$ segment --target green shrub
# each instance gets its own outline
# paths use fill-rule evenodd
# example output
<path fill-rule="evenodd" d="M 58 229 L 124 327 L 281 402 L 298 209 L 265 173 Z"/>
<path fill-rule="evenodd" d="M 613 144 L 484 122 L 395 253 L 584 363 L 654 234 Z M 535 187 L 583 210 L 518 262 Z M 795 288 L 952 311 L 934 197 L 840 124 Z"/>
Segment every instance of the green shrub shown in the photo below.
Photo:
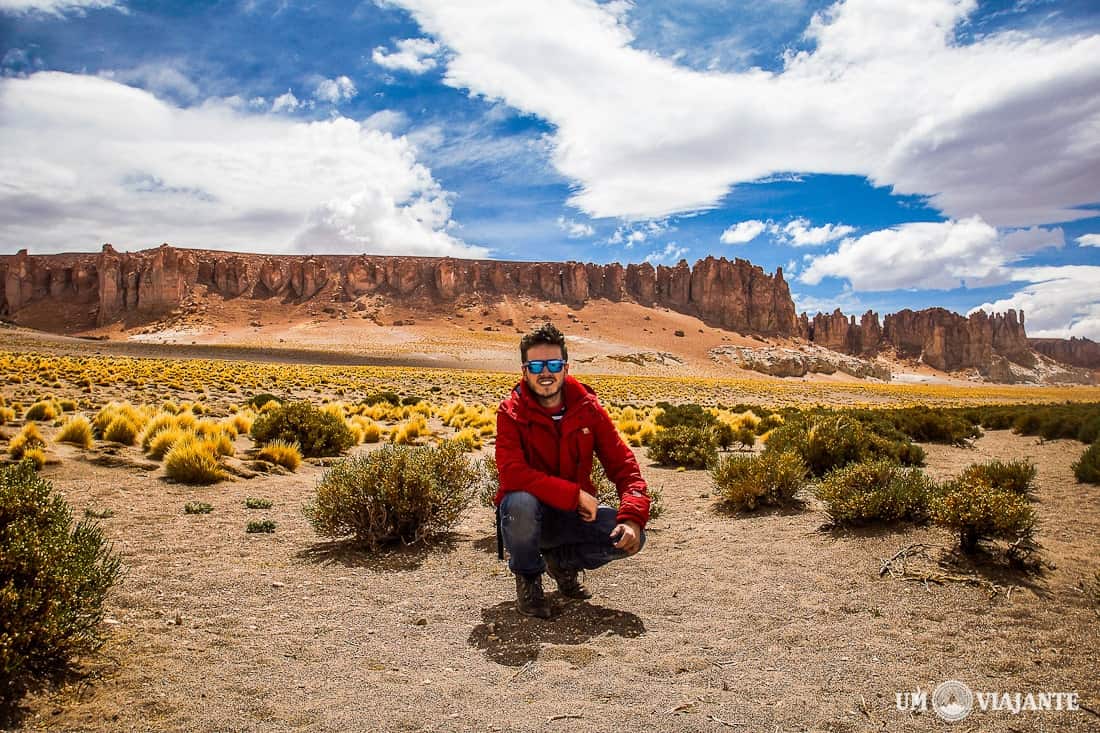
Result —
<path fill-rule="evenodd" d="M 701 428 L 680 425 L 659 431 L 653 438 L 648 449 L 648 456 L 659 465 L 670 465 L 703 470 L 717 459 L 717 450 L 707 431 Z"/>
<path fill-rule="evenodd" d="M 731 425 L 725 422 L 715 422 L 709 429 L 711 441 L 718 447 L 723 450 L 728 450 L 738 438 L 738 434 Z M 755 443 L 755 435 L 751 428 L 745 427 L 741 431 L 746 432 L 750 437 L 750 441 L 749 446 Z"/>
<path fill-rule="evenodd" d="M 246 528 L 246 533 L 274 533 L 276 528 L 276 523 L 268 518 L 263 520 L 252 520 L 247 523 Z"/>
<path fill-rule="evenodd" d="M 1077 481 L 1084 483 L 1100 484 L 1100 441 L 1092 445 L 1086 449 L 1078 460 L 1072 466 Z"/>
<path fill-rule="evenodd" d="M 270 393 L 262 393 L 253 396 L 248 402 L 247 404 L 255 410 L 258 411 L 263 408 L 264 405 L 272 401 L 281 402 L 280 398 Z"/>
<path fill-rule="evenodd" d="M 197 501 L 193 502 L 189 502 L 184 505 L 184 511 L 188 514 L 207 514 L 213 512 L 213 507 L 211 504 L 204 502 Z"/>
<path fill-rule="evenodd" d="M 289 404 L 260 414 L 252 425 L 251 436 L 256 442 L 266 444 L 279 440 L 289 443 L 298 443 L 304 456 L 311 457 L 340 455 L 354 445 L 355 439 L 344 420 L 330 413 L 314 408 L 308 401 Z"/>
<path fill-rule="evenodd" d="M 316 496 L 305 508 L 305 514 L 316 531 L 322 536 L 336 538 L 352 535 L 356 542 L 372 550 L 394 542 L 412 544 L 449 529 L 457 523 L 471 499 L 479 481 L 479 473 L 459 448 L 448 441 L 435 446 L 386 445 L 370 453 L 351 457 L 338 463 L 324 473 L 318 485 Z"/>
<path fill-rule="evenodd" d="M 980 540 L 1000 538 L 1015 542 L 1032 536 L 1036 520 L 1035 514 L 1027 498 L 1010 491 L 995 488 L 981 477 L 964 475 L 945 484 L 940 494 L 932 500 L 931 515 L 934 522 L 956 532 L 963 552 L 969 554 L 974 553 Z"/>
<path fill-rule="evenodd" d="M 774 451 L 757 457 L 747 456 L 729 456 L 719 460 L 710 470 L 714 490 L 726 505 L 732 508 L 752 510 L 761 505 L 785 505 L 791 503 L 805 481 L 808 470 L 798 453 L 791 451 L 778 452 Z"/>
<path fill-rule="evenodd" d="M 1079 441 L 1086 444 L 1091 444 L 1100 439 L 1100 416 L 1098 416 L 1082 422 L 1075 437 Z"/>
<path fill-rule="evenodd" d="M 269 499 L 257 497 L 246 497 L 244 504 L 247 509 L 269 509 L 273 506 L 273 502 Z"/>
<path fill-rule="evenodd" d="M 998 460 L 993 460 L 983 463 L 976 463 L 969 466 L 962 472 L 962 478 L 968 481 L 975 480 L 987 483 L 994 488 L 1026 496 L 1030 495 L 1034 490 L 1037 473 L 1036 466 L 1027 459 L 1019 459 L 1006 462 Z"/>
<path fill-rule="evenodd" d="M 475 491 L 478 503 L 485 507 L 493 507 L 496 493 L 499 488 L 499 472 L 494 454 L 490 452 L 474 464 L 479 476 L 477 487 Z"/>
<path fill-rule="evenodd" d="M 974 424 L 957 414 L 941 409 L 917 407 L 891 411 L 888 417 L 899 431 L 912 440 L 953 445 L 962 445 L 981 435 L 981 430 Z"/>
<path fill-rule="evenodd" d="M 875 522 L 888 522 L 902 520 L 920 521 L 926 517 L 931 499 L 935 492 L 934 483 L 919 469 L 902 467 L 889 459 L 878 458 L 841 466 L 827 474 L 817 488 L 817 496 L 825 505 L 827 514 L 835 525 L 857 525 Z"/>
<path fill-rule="evenodd" d="M 662 412 L 658 413 L 654 420 L 657 425 L 666 428 L 682 426 L 698 428 L 706 428 L 712 426 L 717 420 L 716 416 L 698 404 L 692 403 L 673 405 L 667 402 L 658 402 L 657 406 L 661 408 Z"/>
<path fill-rule="evenodd" d="M 399 406 L 401 402 L 401 398 L 394 392 L 390 391 L 380 391 L 382 392 L 373 393 L 365 397 L 361 403 L 370 406 L 382 403 L 387 403 L 392 406 Z"/>
<path fill-rule="evenodd" d="M 822 476 L 832 469 L 848 464 L 878 457 L 889 458 L 904 465 L 919 465 L 923 463 L 924 453 L 920 447 L 908 442 L 893 441 L 868 431 L 862 422 L 849 416 L 834 414 L 823 414 L 804 420 L 791 419 L 773 431 L 766 444 L 765 453 L 792 450 L 801 456 L 813 476 Z"/>
<path fill-rule="evenodd" d="M 25 462 L 14 466 L 0 469 L 0 701 L 15 701 L 26 691 L 65 669 L 77 655 L 93 652 L 102 645 L 103 604 L 107 593 L 119 578 L 121 562 L 97 525 L 85 519 L 74 527 L 72 513 L 62 497 Z"/>

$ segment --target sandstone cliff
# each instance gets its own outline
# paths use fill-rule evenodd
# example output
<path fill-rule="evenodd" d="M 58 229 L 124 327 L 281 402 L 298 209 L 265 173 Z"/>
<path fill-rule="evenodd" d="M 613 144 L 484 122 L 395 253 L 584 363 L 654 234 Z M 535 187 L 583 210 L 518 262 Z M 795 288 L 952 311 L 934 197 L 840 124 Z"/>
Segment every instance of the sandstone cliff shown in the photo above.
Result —
<path fill-rule="evenodd" d="M 1084 338 L 1073 337 L 1069 339 L 1043 338 L 1034 338 L 1028 339 L 1030 347 L 1036 351 L 1060 362 L 1089 369 L 1100 369 L 1100 343 Z"/>
<path fill-rule="evenodd" d="M 698 317 L 714 326 L 742 332 L 791 337 L 799 332 L 794 305 L 780 269 L 773 277 L 747 261 L 706 258 L 689 267 L 685 260 L 673 267 L 638 264 L 531 263 L 418 257 L 360 256 L 267 256 L 162 247 L 124 254 L 106 244 L 100 254 L 30 255 L 24 249 L 15 255 L 0 257 L 0 313 L 17 322 L 34 303 L 76 301 L 98 305 L 67 326 L 74 331 L 116 322 L 137 323 L 170 312 L 200 287 L 226 298 L 279 299 L 284 302 L 302 302 L 315 298 L 350 301 L 365 295 L 396 296 L 407 302 L 444 305 L 463 297 L 492 299 L 504 295 L 520 295 L 579 306 L 590 299 L 602 298 L 662 307 Z"/>

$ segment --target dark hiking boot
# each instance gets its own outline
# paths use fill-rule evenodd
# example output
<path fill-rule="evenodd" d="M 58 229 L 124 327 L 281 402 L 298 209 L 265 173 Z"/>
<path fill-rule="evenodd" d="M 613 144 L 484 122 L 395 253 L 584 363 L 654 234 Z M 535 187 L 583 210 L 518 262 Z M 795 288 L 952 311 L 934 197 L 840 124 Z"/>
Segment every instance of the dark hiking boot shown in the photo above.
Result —
<path fill-rule="evenodd" d="M 541 580 L 541 574 L 529 578 L 517 573 L 515 576 L 516 580 L 516 592 L 517 596 L 516 607 L 521 614 L 546 619 L 551 618 L 551 611 L 550 606 L 544 596 Z"/>
<path fill-rule="evenodd" d="M 555 581 L 561 594 L 574 599 L 587 599 L 592 597 L 592 593 L 580 582 L 578 570 L 571 570 L 560 567 L 555 557 L 551 554 L 546 554 L 545 558 L 548 573 Z"/>

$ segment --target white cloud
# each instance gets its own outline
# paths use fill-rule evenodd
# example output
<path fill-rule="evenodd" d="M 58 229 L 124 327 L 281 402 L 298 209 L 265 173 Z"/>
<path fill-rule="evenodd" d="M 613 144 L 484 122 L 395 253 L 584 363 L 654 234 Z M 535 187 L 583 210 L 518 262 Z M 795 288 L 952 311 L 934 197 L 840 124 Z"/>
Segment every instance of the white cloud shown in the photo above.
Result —
<path fill-rule="evenodd" d="M 654 265 L 661 264 L 671 264 L 679 261 L 687 252 L 687 248 L 678 247 L 675 242 L 669 242 L 663 250 L 657 250 L 652 252 L 644 258 L 644 261 Z"/>
<path fill-rule="evenodd" d="M 786 240 L 794 246 L 813 246 L 825 244 L 845 237 L 854 232 L 856 228 L 846 225 L 829 223 L 815 227 L 810 226 L 810 222 L 804 218 L 796 218 L 783 227 L 783 232 Z"/>
<path fill-rule="evenodd" d="M 1060 228 L 1050 230 L 1035 228 L 1000 233 L 978 216 L 956 221 L 910 223 L 844 240 L 834 252 L 810 258 L 799 280 L 812 285 L 829 276 L 846 279 L 856 291 L 878 291 L 898 289 L 953 289 L 961 286 L 974 287 L 1008 282 L 1012 276 L 1010 265 L 1029 253 L 1064 245 L 1064 234 Z"/>
<path fill-rule="evenodd" d="M 302 104 L 289 88 L 287 92 L 277 97 L 273 100 L 271 108 L 272 112 L 289 112 L 297 110 Z"/>
<path fill-rule="evenodd" d="M 813 50 L 789 54 L 781 71 L 700 72 L 634 46 L 624 10 L 586 0 L 533 3 L 492 0 L 474 4 L 434 0 L 398 0 L 429 33 L 449 48 L 444 82 L 544 119 L 552 125 L 553 165 L 578 187 L 569 201 L 593 217 L 651 218 L 716 206 L 733 185 L 789 172 L 862 175 L 899 193 L 924 195 L 949 218 L 960 220 L 977 215 L 994 227 L 1016 227 L 1080 219 L 1093 214 L 1079 206 L 1094 202 L 1100 154 L 1099 34 L 1047 39 L 1016 30 L 983 35 L 967 45 L 958 45 L 954 31 L 977 6 L 976 0 L 927 0 L 902 4 L 893 0 L 846 0 L 815 16 L 806 33 Z"/>
<path fill-rule="evenodd" d="M 566 232 L 568 237 L 572 239 L 577 238 L 592 237 L 595 232 L 593 227 L 589 224 L 577 221 L 560 216 L 557 220 L 558 227 Z"/>
<path fill-rule="evenodd" d="M 797 312 L 801 313 L 805 312 L 811 317 L 819 312 L 828 314 L 839 308 L 843 312 L 849 314 L 866 312 L 867 307 L 856 295 L 849 286 L 845 286 L 840 293 L 832 296 L 822 297 L 804 294 L 792 291 L 791 296 L 795 304 Z"/>
<path fill-rule="evenodd" d="M 448 195 L 418 160 L 411 142 L 342 117 L 310 122 L 269 113 L 252 113 L 219 99 L 182 109 L 140 90 L 98 77 L 45 72 L 21 79 L 0 79 L 0 250 L 13 251 L 24 246 L 36 252 L 91 250 L 108 241 L 123 249 L 143 248 L 165 242 L 187 247 L 274 252 L 300 250 L 484 257 L 489 250 L 465 244 L 448 233 L 452 223 Z"/>
<path fill-rule="evenodd" d="M 729 245 L 748 243 L 764 232 L 767 226 L 765 222 L 758 220 L 746 220 L 730 226 L 723 232 L 720 238 L 721 243 Z"/>
<path fill-rule="evenodd" d="M 423 73 L 437 66 L 437 61 L 434 57 L 440 50 L 439 44 L 427 38 L 410 38 L 397 41 L 397 51 L 388 52 L 382 47 L 378 47 L 373 50 L 372 59 L 378 65 L 391 70 L 400 70 L 415 74 Z"/>
<path fill-rule="evenodd" d="M 1023 310 L 1026 317 L 1026 329 L 1029 336 L 1058 338 L 1083 337 L 1100 341 L 1100 289 L 1096 286 L 1100 281 L 1100 266 L 1075 265 L 1045 267 L 1019 268 L 1012 273 L 1012 280 L 1030 283 L 1010 297 L 982 305 L 974 309 L 990 312 L 1002 312 L 1010 308 Z"/>
<path fill-rule="evenodd" d="M 60 16 L 70 12 L 81 13 L 90 9 L 115 8 L 122 12 L 126 12 L 124 8 L 118 6 L 115 0 L 0 0 L 0 12 L 8 12 L 19 14 L 35 12 Z"/>
<path fill-rule="evenodd" d="M 182 62 L 173 63 L 151 63 L 128 69 L 103 71 L 100 75 L 127 85 L 140 87 L 160 97 L 171 96 L 187 102 L 197 99 L 200 94 L 198 87 L 180 69 Z"/>
<path fill-rule="evenodd" d="M 1081 246 L 1100 247 L 1100 234 L 1086 234 L 1077 237 L 1075 241 Z"/>
<path fill-rule="evenodd" d="M 343 75 L 332 79 L 326 78 L 318 82 L 313 93 L 313 98 L 319 101 L 335 104 L 354 98 L 357 93 L 356 86 L 348 76 Z"/>
<path fill-rule="evenodd" d="M 404 127 L 408 121 L 406 116 L 401 110 L 394 110 L 384 109 L 372 114 L 363 121 L 363 125 L 369 128 L 392 133 Z"/>

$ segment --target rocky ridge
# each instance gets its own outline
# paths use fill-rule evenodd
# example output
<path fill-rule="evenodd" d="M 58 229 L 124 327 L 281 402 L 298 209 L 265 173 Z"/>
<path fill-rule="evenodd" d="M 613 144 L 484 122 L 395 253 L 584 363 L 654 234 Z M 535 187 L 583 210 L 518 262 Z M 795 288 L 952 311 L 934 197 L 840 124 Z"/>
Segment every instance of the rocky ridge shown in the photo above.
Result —
<path fill-rule="evenodd" d="M 127 328 L 153 323 L 206 294 L 280 303 L 356 303 L 379 298 L 411 305 L 445 308 L 461 300 L 490 302 L 511 295 L 562 303 L 576 308 L 595 298 L 658 307 L 697 317 L 712 326 L 746 334 L 795 339 L 869 363 L 881 354 L 917 361 L 942 371 L 975 370 L 992 381 L 1014 381 L 1037 364 L 1033 348 L 1058 361 L 1093 369 L 1100 367 L 1100 346 L 1088 340 L 1027 339 L 1023 313 L 988 314 L 980 311 L 964 316 L 939 308 L 880 315 L 869 310 L 858 319 L 838 311 L 798 316 L 781 268 L 771 275 L 746 260 L 708 257 L 690 266 L 682 259 L 677 265 L 523 262 L 367 255 L 263 255 L 175 248 L 166 244 L 151 250 L 121 253 L 108 244 L 99 253 L 32 255 L 25 250 L 0 257 L 0 315 L 18 324 L 74 333 L 121 322 Z M 754 361 L 780 371 L 803 369 L 779 354 L 756 356 L 725 354 L 740 361 Z M 813 356 L 805 367 L 848 370 Z M 854 372 L 867 373 L 867 365 L 844 364 Z"/>

